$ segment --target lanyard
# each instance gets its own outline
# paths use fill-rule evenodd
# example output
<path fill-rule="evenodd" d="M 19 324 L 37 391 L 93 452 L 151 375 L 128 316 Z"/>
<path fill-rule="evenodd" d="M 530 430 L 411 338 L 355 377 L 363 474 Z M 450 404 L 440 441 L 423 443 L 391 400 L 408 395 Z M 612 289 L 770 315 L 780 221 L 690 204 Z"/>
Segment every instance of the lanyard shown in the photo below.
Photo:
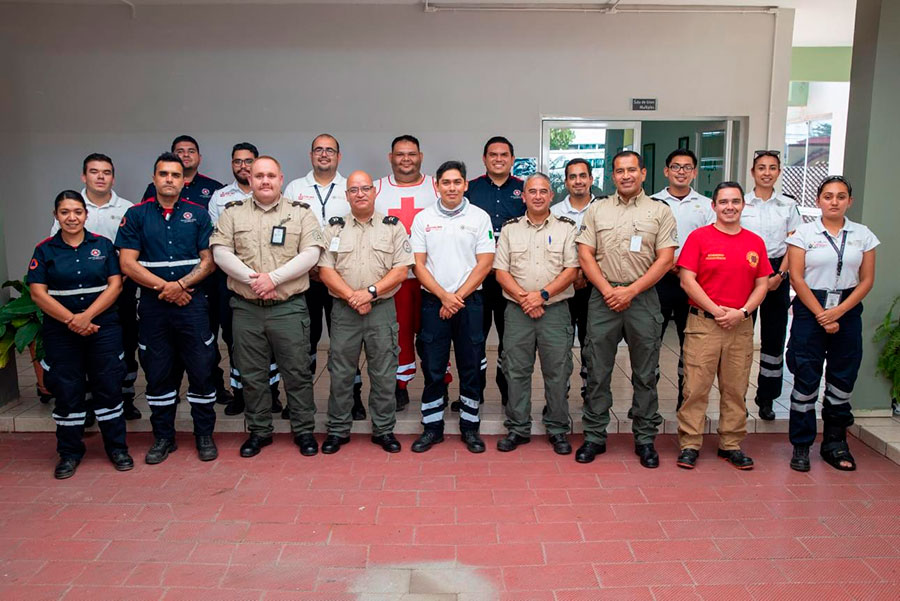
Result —
<path fill-rule="evenodd" d="M 843 266 L 843 259 L 848 230 L 843 230 L 842 240 L 840 248 L 836 245 L 831 236 L 826 231 L 824 234 L 826 238 L 838 256 L 837 271 L 837 278 L 840 278 Z"/>
<path fill-rule="evenodd" d="M 335 186 L 335 182 L 332 182 L 326 195 L 324 199 L 322 197 L 319 191 L 319 187 L 315 184 L 313 186 L 321 206 L 322 219 L 325 220 L 325 210 L 326 204 L 330 197 Z"/>

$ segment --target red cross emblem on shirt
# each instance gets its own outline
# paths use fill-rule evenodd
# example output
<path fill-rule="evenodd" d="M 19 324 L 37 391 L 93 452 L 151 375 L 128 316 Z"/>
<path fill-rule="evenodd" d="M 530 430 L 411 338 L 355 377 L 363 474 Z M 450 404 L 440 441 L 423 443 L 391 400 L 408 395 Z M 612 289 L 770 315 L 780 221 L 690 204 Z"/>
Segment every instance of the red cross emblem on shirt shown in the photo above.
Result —
<path fill-rule="evenodd" d="M 401 205 L 399 209 L 388 209 L 388 215 L 398 217 L 405 227 L 407 231 L 407 235 L 411 233 L 411 226 L 415 215 L 424 209 L 415 207 L 415 197 L 401 197 Z"/>

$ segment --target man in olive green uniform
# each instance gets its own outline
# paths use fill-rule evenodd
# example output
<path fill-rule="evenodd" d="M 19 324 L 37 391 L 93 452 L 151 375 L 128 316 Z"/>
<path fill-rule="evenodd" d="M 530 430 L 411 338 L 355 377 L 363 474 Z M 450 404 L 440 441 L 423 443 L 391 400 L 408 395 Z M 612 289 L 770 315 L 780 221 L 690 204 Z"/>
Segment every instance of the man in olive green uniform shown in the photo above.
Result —
<path fill-rule="evenodd" d="M 361 170 L 348 176 L 346 195 L 352 212 L 344 217 L 332 217 L 324 231 L 325 251 L 318 262 L 320 276 L 333 298 L 330 336 L 329 369 L 331 380 L 328 410 L 327 436 L 322 446 L 322 453 L 333 454 L 349 441 L 352 423 L 353 385 L 358 369 L 360 353 L 364 345 L 370 384 L 368 400 L 372 422 L 372 442 L 394 454 L 402 449 L 393 432 L 396 406 L 394 390 L 399 351 L 395 305 L 392 298 L 415 262 L 405 227 L 396 216 L 387 217 L 374 211 L 376 192 L 371 177 Z"/>
<path fill-rule="evenodd" d="M 635 442 L 635 451 L 644 467 L 655 468 L 660 464 L 653 442 L 663 419 L 659 413 L 656 380 L 663 318 L 654 285 L 671 268 L 678 245 L 676 223 L 671 210 L 665 202 L 653 200 L 644 194 L 642 187 L 646 174 L 642 158 L 634 151 L 622 151 L 613 158 L 613 178 L 617 194 L 593 203 L 587 210 L 577 239 L 579 260 L 585 275 L 595 287 L 589 302 L 587 336 L 588 387 L 583 417 L 585 441 L 575 454 L 577 462 L 587 463 L 606 450 L 606 432 L 612 400 L 610 385 L 618 344 L 624 336 L 629 348 L 634 395 L 630 414 Z"/>
<path fill-rule="evenodd" d="M 518 445 L 530 442 L 531 424 L 531 385 L 536 348 L 540 355 L 547 409 L 544 414 L 543 421 L 555 452 L 563 455 L 571 453 L 571 446 L 566 437 L 569 427 L 567 384 L 573 368 L 572 351 L 574 329 L 566 300 L 574 294 L 573 282 L 579 266 L 575 244 L 576 224 L 570 218 L 551 215 L 549 206 L 553 196 L 549 177 L 539 173 L 528 177 L 522 191 L 527 214 L 507 221 L 501 231 L 493 265 L 497 279 L 508 302 L 504 312 L 505 328 L 502 364 L 509 388 L 505 425 L 510 433 L 497 443 L 498 450 L 504 452 L 513 451 Z"/>
<path fill-rule="evenodd" d="M 227 285 L 235 294 L 232 299 L 235 360 L 242 377 L 246 409 L 245 414 L 250 436 L 240 449 L 241 457 L 253 457 L 272 442 L 273 425 L 269 392 L 269 367 L 273 353 L 284 380 L 292 430 L 301 454 L 309 456 L 318 453 L 318 446 L 313 434 L 315 408 L 308 354 L 310 322 L 304 295 L 309 286 L 308 271 L 317 264 L 324 243 L 318 221 L 306 203 L 291 201 L 281 195 L 283 180 L 280 164 L 272 157 L 262 156 L 252 164 L 250 180 L 252 198 L 229 203 L 221 215 L 210 241 L 216 263 L 228 276 Z"/>

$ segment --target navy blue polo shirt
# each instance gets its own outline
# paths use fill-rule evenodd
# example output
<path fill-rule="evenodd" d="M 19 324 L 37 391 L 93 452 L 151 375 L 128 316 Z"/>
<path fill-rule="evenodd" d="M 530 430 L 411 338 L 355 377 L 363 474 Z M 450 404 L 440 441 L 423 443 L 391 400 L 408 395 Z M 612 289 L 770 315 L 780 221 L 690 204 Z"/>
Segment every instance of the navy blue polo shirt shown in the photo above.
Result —
<path fill-rule="evenodd" d="M 84 241 L 75 248 L 63 241 L 61 231 L 38 244 L 30 264 L 27 278 L 28 284 L 46 284 L 49 295 L 62 304 L 65 308 L 74 313 L 80 313 L 87 309 L 107 287 L 109 277 L 120 274 L 118 255 L 111 241 L 102 236 L 85 231 Z M 115 310 L 114 305 L 106 311 Z"/>
<path fill-rule="evenodd" d="M 182 199 L 198 204 L 206 209 L 214 192 L 226 186 L 216 180 L 199 173 L 197 173 L 192 181 L 184 185 L 180 195 Z M 157 193 L 155 186 L 151 181 L 142 197 L 142 201 L 148 200 L 156 197 Z"/>
<path fill-rule="evenodd" d="M 522 198 L 523 180 L 511 175 L 507 179 L 502 186 L 496 186 L 487 174 L 469 181 L 466 197 L 476 206 L 489 213 L 496 239 L 499 239 L 499 233 L 503 224 L 509 219 L 524 215 L 526 208 Z"/>
<path fill-rule="evenodd" d="M 174 281 L 186 275 L 200 262 L 199 252 L 209 248 L 209 239 L 213 228 L 207 210 L 202 206 L 182 199 L 176 202 L 169 215 L 153 197 L 128 209 L 120 224 L 115 243 L 116 247 L 139 251 L 138 262 L 155 275 L 167 281 Z"/>

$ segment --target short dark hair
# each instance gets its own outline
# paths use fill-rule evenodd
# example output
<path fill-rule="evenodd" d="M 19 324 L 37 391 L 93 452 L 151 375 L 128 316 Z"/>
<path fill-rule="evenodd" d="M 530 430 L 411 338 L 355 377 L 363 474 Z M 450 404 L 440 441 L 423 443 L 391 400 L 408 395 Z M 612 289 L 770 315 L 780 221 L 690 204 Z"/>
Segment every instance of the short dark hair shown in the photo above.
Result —
<path fill-rule="evenodd" d="M 153 173 L 155 174 L 158 166 L 160 163 L 167 162 L 178 163 L 184 170 L 184 165 L 182 159 L 172 152 L 164 152 L 157 158 L 154 164 Z"/>
<path fill-rule="evenodd" d="M 631 150 L 623 150 L 614 155 L 611 164 L 614 171 L 615 167 L 615 164 L 618 159 L 629 156 L 633 156 L 637 158 L 639 166 L 642 170 L 645 167 L 643 158 L 638 152 Z"/>
<path fill-rule="evenodd" d="M 251 143 L 247 142 L 242 142 L 234 145 L 232 149 L 232 156 L 238 151 L 242 150 L 251 152 L 255 158 L 259 158 L 259 152 L 256 146 Z"/>
<path fill-rule="evenodd" d="M 515 156 L 513 145 L 506 137 L 502 136 L 492 136 L 485 144 L 483 150 L 483 156 L 487 156 L 488 147 L 493 144 L 498 143 L 502 143 L 507 145 L 511 155 Z"/>
<path fill-rule="evenodd" d="M 816 196 L 818 198 L 822 195 L 825 186 L 831 183 L 835 183 L 835 182 L 844 184 L 847 190 L 848 195 L 852 196 L 852 187 L 848 180 L 842 176 L 838 175 L 832 175 L 825 178 L 818 186 Z"/>
<path fill-rule="evenodd" d="M 712 199 L 713 203 L 717 202 L 717 198 L 720 191 L 724 189 L 737 189 L 740 193 L 742 200 L 744 196 L 744 191 L 742 187 L 738 182 L 730 181 L 725 181 L 720 183 L 715 187 L 713 192 Z"/>
<path fill-rule="evenodd" d="M 83 169 L 82 173 L 85 174 L 87 173 L 87 169 L 88 163 L 93 162 L 104 162 L 109 163 L 112 168 L 113 177 L 115 174 L 115 167 L 113 162 L 111 158 L 105 154 L 99 153 L 91 153 L 84 158 L 83 163 Z"/>
<path fill-rule="evenodd" d="M 435 178 L 438 182 L 445 172 L 451 170 L 455 170 L 459 171 L 465 181 L 467 176 L 465 164 L 461 161 L 454 160 L 450 160 L 441 164 L 437 169 Z"/>
<path fill-rule="evenodd" d="M 74 200 L 80 202 L 85 209 L 86 207 L 86 203 L 82 195 L 78 192 L 74 190 L 69 189 L 61 192 L 55 197 L 54 204 L 54 212 L 57 210 L 59 205 L 65 200 Z"/>
<path fill-rule="evenodd" d="M 314 150 L 314 145 L 316 140 L 321 137 L 327 137 L 331 139 L 335 142 L 336 150 L 339 154 L 340 150 L 340 146 L 339 142 L 336 137 L 331 134 L 327 133 L 322 133 L 315 136 L 312 140 L 310 150 Z"/>
<path fill-rule="evenodd" d="M 681 156 L 685 156 L 690 158 L 694 167 L 696 167 L 698 163 L 698 159 L 695 153 L 689 149 L 683 148 L 678 148 L 680 149 L 673 150 L 667 157 L 665 161 L 665 166 L 668 168 L 673 160 L 677 157 Z"/>
<path fill-rule="evenodd" d="M 589 162 L 583 158 L 579 157 L 570 160 L 565 164 L 564 173 L 564 177 L 568 176 L 569 167 L 581 164 L 586 166 L 589 176 L 592 172 L 592 168 Z"/>
<path fill-rule="evenodd" d="M 391 144 L 391 151 L 393 152 L 394 148 L 398 143 L 403 142 L 409 142 L 414 144 L 420 150 L 420 145 L 419 141 L 415 136 L 408 134 L 404 134 L 394 138 Z"/>
<path fill-rule="evenodd" d="M 200 153 L 200 147 L 196 139 L 188 134 L 183 134 L 178 136 L 173 140 L 171 144 L 170 151 L 174 153 L 177 144 L 184 142 L 188 142 L 193 144 L 196 148 L 198 153 Z"/>

